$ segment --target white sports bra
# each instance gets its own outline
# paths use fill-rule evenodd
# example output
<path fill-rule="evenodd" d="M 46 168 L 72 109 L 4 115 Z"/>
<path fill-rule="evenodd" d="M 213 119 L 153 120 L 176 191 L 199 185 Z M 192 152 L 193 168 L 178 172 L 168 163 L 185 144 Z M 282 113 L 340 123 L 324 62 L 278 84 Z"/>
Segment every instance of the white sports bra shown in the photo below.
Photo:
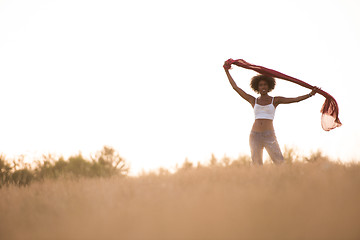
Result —
<path fill-rule="evenodd" d="M 271 104 L 265 105 L 261 105 L 257 104 L 257 99 L 255 99 L 254 111 L 255 115 L 255 119 L 268 119 L 273 120 L 275 115 L 275 107 L 273 104 L 274 97 L 273 96 Z"/>

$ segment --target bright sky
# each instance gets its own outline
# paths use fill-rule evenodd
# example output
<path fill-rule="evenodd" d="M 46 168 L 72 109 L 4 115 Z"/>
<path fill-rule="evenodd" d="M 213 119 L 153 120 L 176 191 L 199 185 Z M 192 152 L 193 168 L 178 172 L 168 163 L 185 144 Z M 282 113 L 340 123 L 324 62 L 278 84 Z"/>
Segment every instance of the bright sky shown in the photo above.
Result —
<path fill-rule="evenodd" d="M 303 102 L 278 106 L 274 123 L 280 146 L 295 146 L 305 153 L 321 149 L 329 156 L 347 161 L 360 159 L 359 147 L 360 137 L 358 95 L 360 84 L 358 71 L 360 50 L 360 2 L 356 0 L 233 1 L 155 0 L 117 1 L 111 0 L 0 0 L 0 88 L 1 92 L 0 151 L 9 156 L 25 155 L 36 156 L 47 153 L 67 156 L 81 152 L 86 156 L 99 150 L 105 145 L 113 146 L 131 165 L 132 173 L 162 167 L 170 168 L 182 163 L 186 157 L 193 162 L 207 162 L 213 152 L 218 159 L 226 155 L 234 159 L 240 154 L 250 154 L 248 139 L 254 119 L 252 108 L 231 87 L 221 66 L 227 58 L 242 58 L 251 63 L 274 69 L 320 87 L 335 97 L 340 107 L 340 116 L 343 126 L 329 132 L 323 131 L 320 124 L 320 110 L 324 100 L 320 94 Z M 292 97 L 307 94 L 310 90 L 279 79 L 276 88 L 270 95 Z M 231 72 L 239 87 L 254 95 L 249 86 L 250 79 L 256 72 L 234 67 Z"/>

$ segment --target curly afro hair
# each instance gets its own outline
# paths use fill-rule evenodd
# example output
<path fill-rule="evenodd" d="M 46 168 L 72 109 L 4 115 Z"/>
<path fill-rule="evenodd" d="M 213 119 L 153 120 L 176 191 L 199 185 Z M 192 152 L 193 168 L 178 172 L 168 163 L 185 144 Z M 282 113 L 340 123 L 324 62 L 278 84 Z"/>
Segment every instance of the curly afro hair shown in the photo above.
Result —
<path fill-rule="evenodd" d="M 273 90 L 275 87 L 276 83 L 275 78 L 265 75 L 260 75 L 262 74 L 252 77 L 250 84 L 250 86 L 256 93 L 260 93 L 259 92 L 258 86 L 260 81 L 266 81 L 269 87 L 269 92 Z"/>

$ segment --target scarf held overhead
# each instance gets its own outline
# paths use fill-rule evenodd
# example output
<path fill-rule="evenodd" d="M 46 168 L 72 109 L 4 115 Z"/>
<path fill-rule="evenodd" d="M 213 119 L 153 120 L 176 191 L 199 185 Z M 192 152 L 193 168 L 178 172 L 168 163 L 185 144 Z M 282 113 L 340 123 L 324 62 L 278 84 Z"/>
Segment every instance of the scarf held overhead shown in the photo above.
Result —
<path fill-rule="evenodd" d="M 316 92 L 324 96 L 326 99 L 321 109 L 322 116 L 321 121 L 322 128 L 326 131 L 333 129 L 342 125 L 338 117 L 339 109 L 336 101 L 331 95 L 324 91 L 320 89 L 316 88 Z M 230 58 L 225 63 L 223 67 L 226 69 L 230 69 L 232 64 L 248 69 L 253 70 L 261 74 L 289 81 L 310 89 L 315 87 L 305 82 L 282 73 L 268 68 L 251 64 L 242 59 L 234 60 Z"/>

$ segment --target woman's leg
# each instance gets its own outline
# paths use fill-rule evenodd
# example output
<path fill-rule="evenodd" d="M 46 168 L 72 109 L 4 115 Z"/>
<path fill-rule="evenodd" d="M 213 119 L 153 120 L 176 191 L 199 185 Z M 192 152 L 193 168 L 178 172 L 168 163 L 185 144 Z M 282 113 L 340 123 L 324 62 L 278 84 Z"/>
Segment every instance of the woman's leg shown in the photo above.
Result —
<path fill-rule="evenodd" d="M 262 165 L 263 163 L 263 158 L 262 160 L 263 153 L 263 149 L 264 147 L 261 135 L 261 133 L 253 132 L 250 133 L 249 141 L 251 152 L 252 163 L 255 165 Z"/>
<path fill-rule="evenodd" d="M 264 144 L 267 151 L 272 160 L 275 164 L 280 164 L 284 162 L 284 158 L 280 149 L 276 136 L 274 132 L 270 132 L 265 134 Z"/>

